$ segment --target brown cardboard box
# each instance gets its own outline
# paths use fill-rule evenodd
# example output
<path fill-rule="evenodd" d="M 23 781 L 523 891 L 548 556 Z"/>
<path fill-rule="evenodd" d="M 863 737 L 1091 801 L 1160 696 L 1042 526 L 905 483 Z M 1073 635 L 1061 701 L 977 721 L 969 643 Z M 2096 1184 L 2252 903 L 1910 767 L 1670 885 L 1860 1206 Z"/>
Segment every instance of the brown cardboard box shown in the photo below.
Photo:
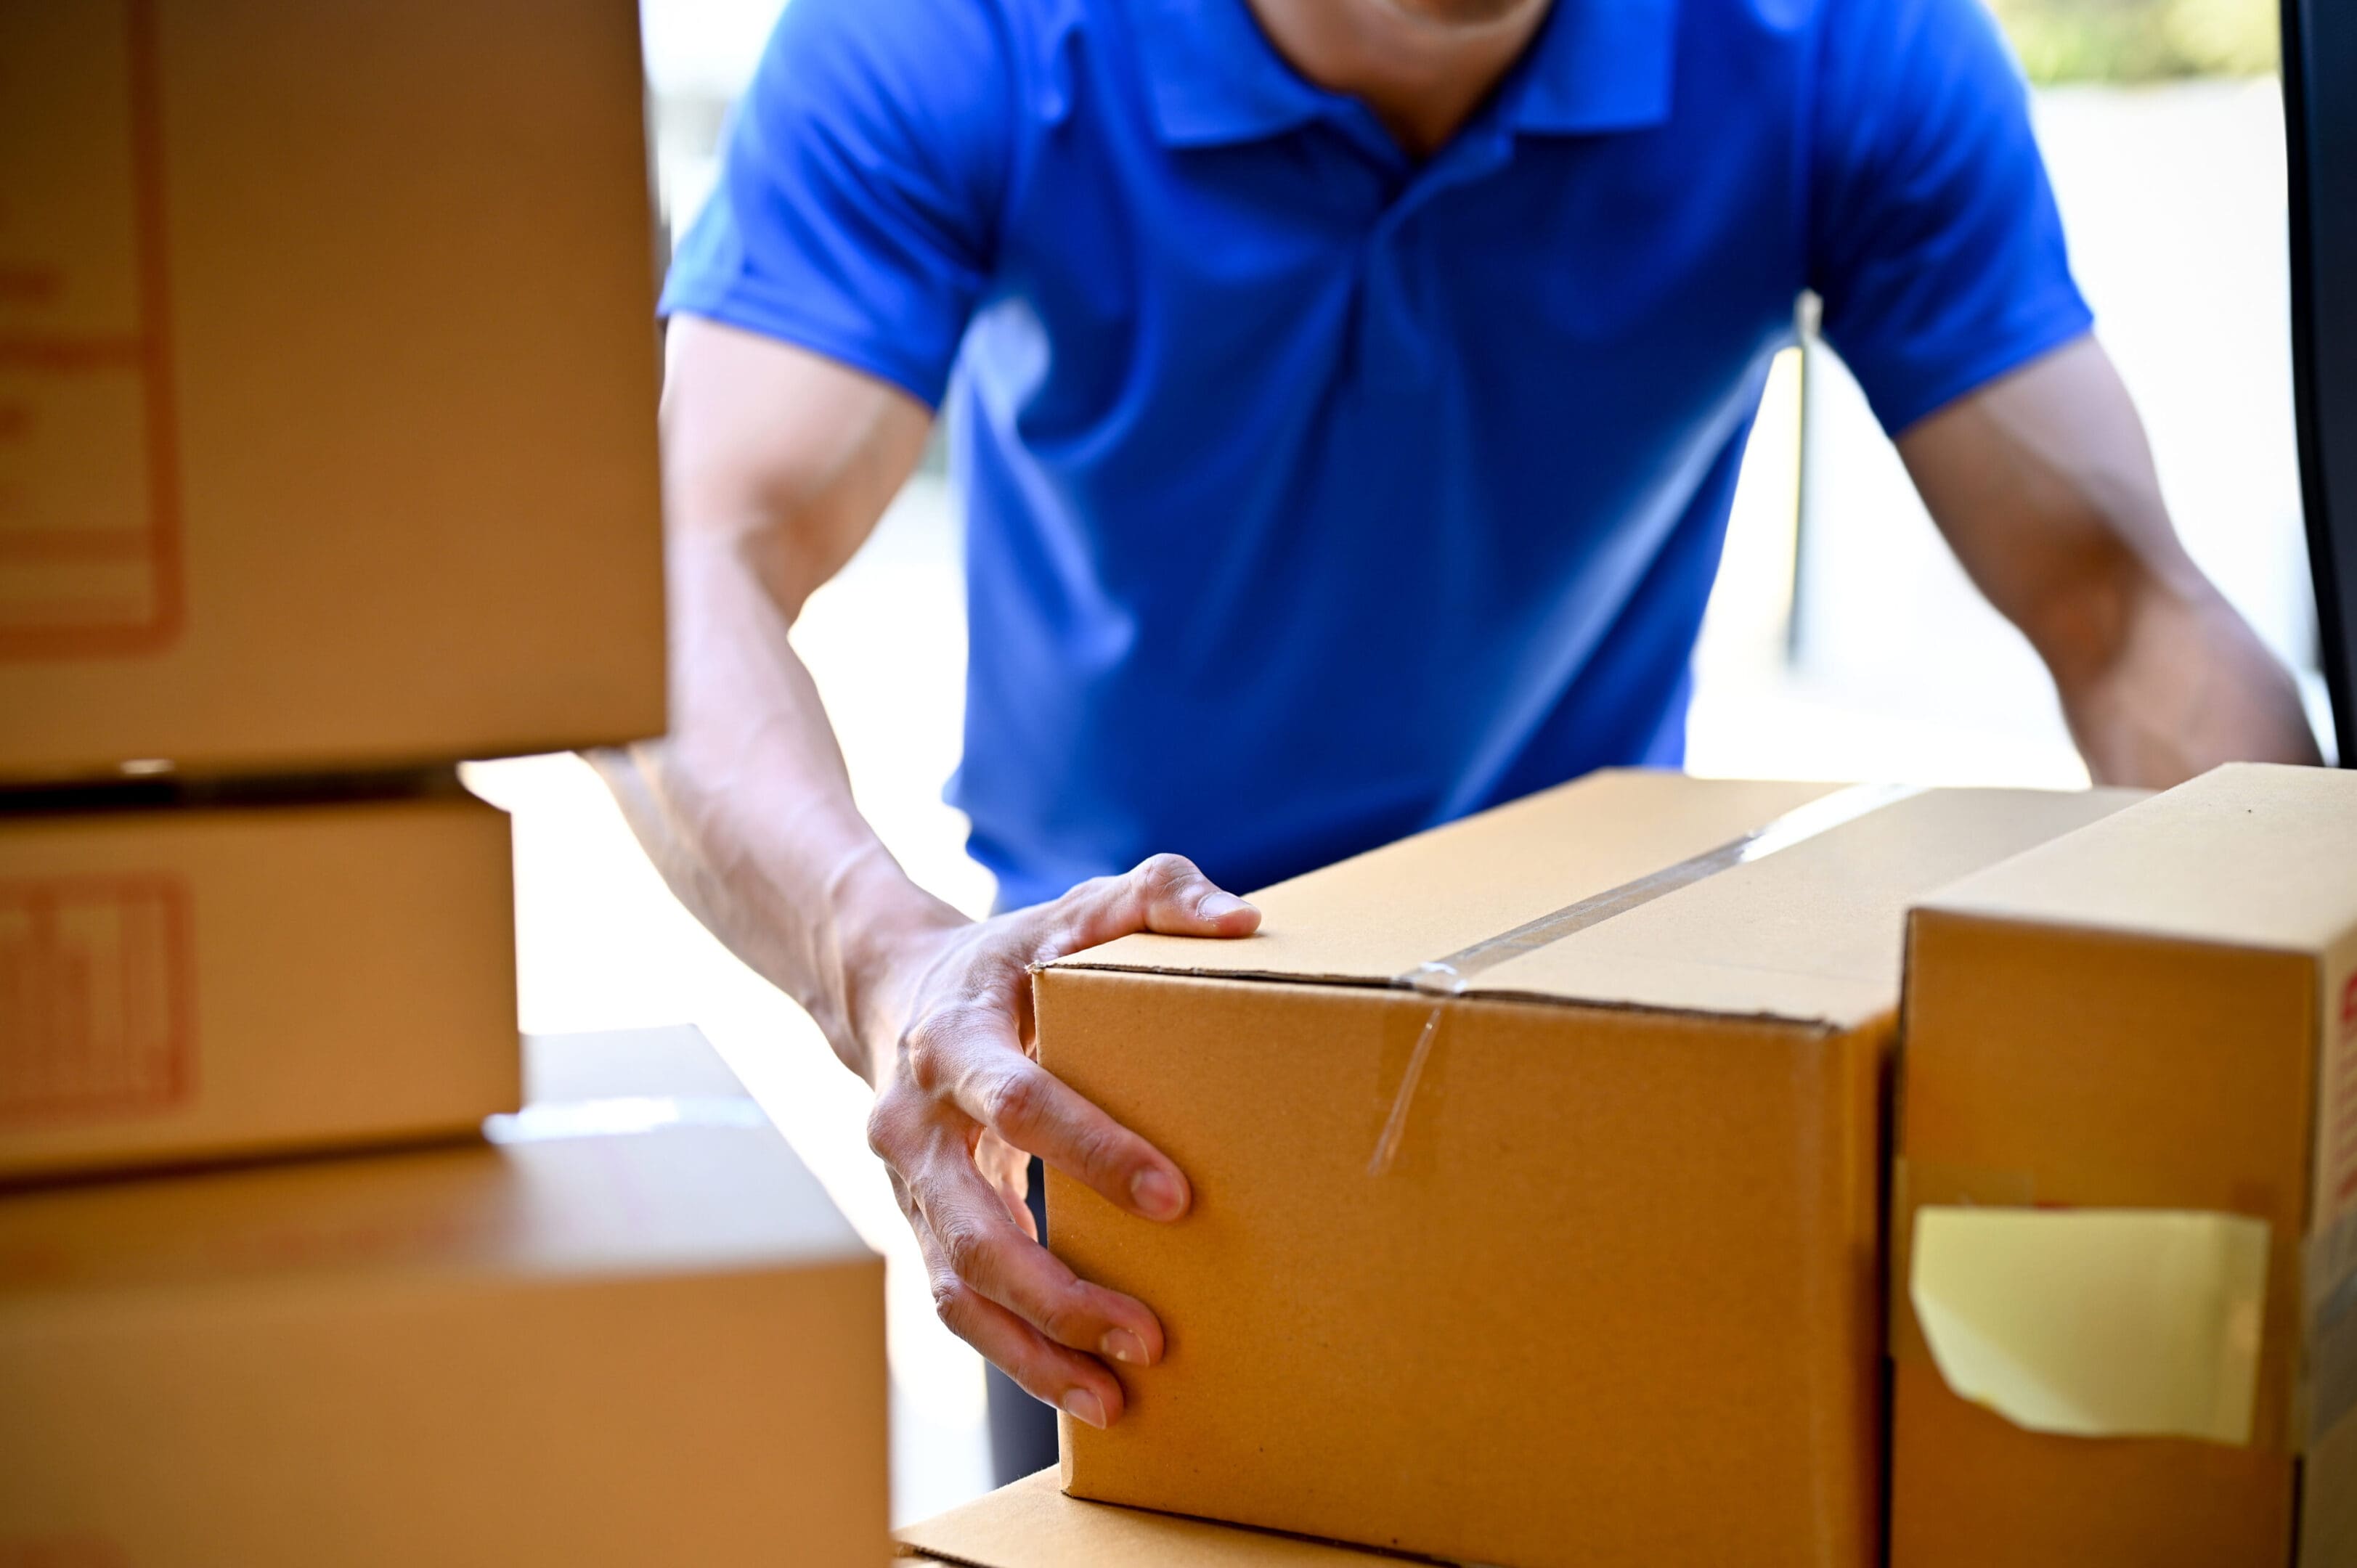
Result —
<path fill-rule="evenodd" d="M 888 1550 L 882 1268 L 748 1100 L 731 1115 L 708 1099 L 651 1116 L 638 1101 L 539 1104 L 499 1123 L 508 1143 L 58 1189 L 0 1200 L 0 1562 L 285 1565 L 780 1563 L 873 1568 Z"/>
<path fill-rule="evenodd" d="M 1238 943 L 1133 937 L 1046 968 L 1035 982 L 1041 1061 L 1173 1157 L 1195 1185 L 1190 1216 L 1168 1229 L 1135 1219 L 1051 1173 L 1049 1238 L 1081 1273 L 1146 1301 L 1168 1329 L 1168 1360 L 1124 1377 L 1131 1410 L 1106 1433 L 1065 1423 L 1065 1483 L 1078 1496 L 1514 1568 L 1672 1563 L 1865 1564 L 1879 1549 L 1881 1087 L 1898 996 L 1902 911 L 1923 891 L 2117 808 L 2124 796 L 1960 790 L 1888 799 L 1816 787 L 1609 772 L 1266 890 L 1263 934 Z M 1405 988 L 1448 958 L 1465 989 L 1454 996 Z M 1387 1170 L 1378 1150 L 1394 1122 L 1401 1129 Z M 1426 1058 L 1398 1114 L 1421 1041 Z"/>
<path fill-rule="evenodd" d="M 0 10 L 0 779 L 93 775 L 132 759 L 172 759 L 188 772 L 314 769 L 542 750 L 652 736 L 664 728 L 651 242 L 636 8 L 625 0 L 537 0 L 488 6 L 459 0 L 17 0 Z"/>
<path fill-rule="evenodd" d="M 1910 916 L 1898 1240 L 1913 1245 L 1895 1261 L 1893 1563 L 2250 1568 L 2357 1563 L 2357 775 L 2284 768 L 2232 766 L 1948 888 Z M 2295 1448 L 2309 1441 L 2304 1499 Z M 1943 1367 L 1975 1396 L 1953 1392 Z"/>
<path fill-rule="evenodd" d="M 524 1095 L 529 1103 L 574 1105 L 592 1101 L 659 1100 L 691 1108 L 700 1101 L 743 1101 L 748 1093 L 728 1066 L 695 1029 L 685 1026 L 528 1036 L 523 1058 Z"/>
<path fill-rule="evenodd" d="M 0 816 L 0 1178 L 472 1133 L 487 1113 L 515 1109 L 519 1089 L 511 854 L 506 814 L 459 792 L 449 798 L 351 804 Z"/>
<path fill-rule="evenodd" d="M 978 1568 L 1397 1568 L 1404 1560 L 1393 1554 L 1073 1498 L 1061 1492 L 1057 1471 L 1045 1470 L 935 1518 L 896 1531 L 899 1557 Z"/>

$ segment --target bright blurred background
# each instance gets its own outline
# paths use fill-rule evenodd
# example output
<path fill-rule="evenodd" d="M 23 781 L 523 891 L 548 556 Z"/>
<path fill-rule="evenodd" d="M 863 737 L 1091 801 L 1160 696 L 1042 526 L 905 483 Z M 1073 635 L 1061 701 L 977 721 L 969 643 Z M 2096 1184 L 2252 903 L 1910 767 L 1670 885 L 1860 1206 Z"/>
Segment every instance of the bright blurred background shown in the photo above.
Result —
<path fill-rule="evenodd" d="M 2274 0 L 1995 0 L 2036 87 L 2036 114 L 2082 283 L 2151 434 L 2168 500 L 2193 554 L 2303 680 L 2329 749 L 2300 517 L 2289 374 L 2285 176 Z M 1780 360 L 1754 435 L 1697 666 L 1689 765 L 1715 774 L 2072 786 L 2085 780 L 2041 668 L 2020 638 L 1982 604 L 1946 553 L 1855 385 L 1831 351 L 1809 340 Z M 935 1322 L 912 1243 L 864 1139 L 865 1089 L 836 1065 L 806 1016 L 715 944 L 666 893 L 585 764 L 562 756 L 475 766 L 471 781 L 516 815 L 522 1007 L 526 1029 L 555 1032 L 693 1020 L 713 1037 L 890 1268 L 896 1521 L 921 1518 L 987 1488 L 980 1362 Z M 958 504 L 937 465 L 927 465 L 848 570 L 814 597 L 794 635 L 839 732 L 861 806 L 913 877 L 963 909 L 986 909 L 991 883 L 963 854 L 963 821 L 938 798 L 957 757 L 964 650 Z M 659 188 L 667 224 L 678 232 L 710 192 L 718 134 L 779 9 L 779 0 L 642 0 Z"/>

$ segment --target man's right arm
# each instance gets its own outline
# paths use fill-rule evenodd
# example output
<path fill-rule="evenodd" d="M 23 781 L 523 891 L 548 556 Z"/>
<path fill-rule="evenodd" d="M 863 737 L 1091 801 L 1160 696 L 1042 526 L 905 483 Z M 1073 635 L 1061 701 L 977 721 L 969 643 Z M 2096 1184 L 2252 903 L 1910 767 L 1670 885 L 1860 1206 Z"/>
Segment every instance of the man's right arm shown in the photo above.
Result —
<path fill-rule="evenodd" d="M 632 825 L 676 894 L 736 954 L 808 1008 L 845 1065 L 875 1081 L 854 1013 L 858 994 L 846 958 L 901 937 L 958 924 L 957 914 L 908 882 L 854 805 L 845 764 L 812 681 L 787 638 L 805 599 L 855 553 L 922 451 L 930 414 L 909 394 L 800 349 L 694 317 L 678 317 L 668 327 L 662 417 L 673 724 L 665 740 L 597 759 Z"/>
<path fill-rule="evenodd" d="M 1083 886 L 1053 903 L 975 923 L 911 884 L 856 808 L 841 754 L 812 681 L 787 638 L 801 605 L 856 552 L 917 460 L 931 421 L 925 406 L 897 388 L 785 343 L 683 314 L 670 325 L 662 412 L 672 656 L 672 733 L 663 740 L 595 758 L 635 832 L 676 895 L 732 951 L 807 1008 L 842 1061 L 877 1090 L 869 1132 L 920 1241 L 942 1319 L 1035 1395 L 1097 1425 L 1118 1418 L 1122 1389 L 1097 1357 L 1148 1365 L 1161 1356 L 1160 1325 L 1140 1302 L 1079 1280 L 1034 1242 L 1022 1200 L 1026 1156 L 1035 1155 L 1146 1219 L 1176 1219 L 1189 1204 L 1185 1179 L 1166 1157 L 1042 1070 L 1026 1051 L 1029 965 L 1136 929 L 1210 936 L 1247 934 L 1258 916 L 1174 855 Z"/>

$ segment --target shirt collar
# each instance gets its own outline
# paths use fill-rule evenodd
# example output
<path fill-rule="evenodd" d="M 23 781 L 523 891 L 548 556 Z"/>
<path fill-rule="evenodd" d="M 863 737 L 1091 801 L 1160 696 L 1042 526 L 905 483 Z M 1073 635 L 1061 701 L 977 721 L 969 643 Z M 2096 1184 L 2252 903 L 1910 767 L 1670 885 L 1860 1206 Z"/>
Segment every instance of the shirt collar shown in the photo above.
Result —
<path fill-rule="evenodd" d="M 1332 113 L 1343 100 L 1304 80 L 1275 52 L 1243 0 L 1131 0 L 1140 57 L 1161 138 L 1176 146 L 1242 143 L 1273 136 Z M 1678 0 L 1555 0 L 1549 16 L 1524 58 L 1507 80 L 1504 121 L 1517 131 L 1544 134 L 1595 134 L 1658 125 L 1669 116 Z"/>

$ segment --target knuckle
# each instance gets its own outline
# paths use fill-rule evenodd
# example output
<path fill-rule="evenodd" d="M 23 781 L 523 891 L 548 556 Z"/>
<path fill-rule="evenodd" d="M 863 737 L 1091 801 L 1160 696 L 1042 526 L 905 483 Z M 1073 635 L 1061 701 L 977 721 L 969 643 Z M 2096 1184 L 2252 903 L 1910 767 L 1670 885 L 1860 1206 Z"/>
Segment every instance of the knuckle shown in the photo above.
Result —
<path fill-rule="evenodd" d="M 1119 1176 L 1128 1152 L 1125 1140 L 1115 1130 L 1095 1125 L 1085 1125 L 1075 1131 L 1071 1138 L 1071 1153 L 1084 1170 L 1098 1179 L 1110 1180 Z"/>
<path fill-rule="evenodd" d="M 867 1146 L 871 1153 L 880 1158 L 887 1157 L 894 1141 L 893 1134 L 897 1130 L 884 1097 L 880 1094 L 870 1109 L 866 1121 L 866 1135 Z"/>
<path fill-rule="evenodd" d="M 1181 855 L 1165 853 L 1154 855 L 1140 864 L 1134 875 L 1151 890 L 1167 894 L 1175 891 L 1199 875 L 1191 861 Z"/>
<path fill-rule="evenodd" d="M 937 1317 L 946 1326 L 955 1331 L 967 1316 L 968 1289 L 955 1275 L 937 1272 L 930 1279 L 929 1287 L 931 1303 Z"/>
<path fill-rule="evenodd" d="M 890 1165 L 905 1141 L 909 1117 L 903 1094 L 896 1089 L 888 1088 L 877 1095 L 869 1111 L 866 1125 L 867 1144 L 871 1152 Z"/>
<path fill-rule="evenodd" d="M 928 1093 L 936 1091 L 944 1076 L 944 1063 L 953 1055 L 961 1031 L 961 1017 L 952 1011 L 936 1011 L 914 1020 L 903 1033 L 900 1050 L 912 1083 Z"/>
<path fill-rule="evenodd" d="M 989 1251 L 990 1235 L 984 1227 L 969 1222 L 955 1222 L 941 1229 L 937 1233 L 945 1257 L 958 1281 L 971 1280 L 982 1265 Z"/>
<path fill-rule="evenodd" d="M 1092 1325 L 1092 1317 L 1084 1294 L 1075 1285 L 1060 1292 L 1044 1305 L 1039 1325 L 1051 1338 L 1064 1344 L 1089 1343 L 1094 1337 L 1088 1332 Z"/>
<path fill-rule="evenodd" d="M 1034 1071 L 1018 1071 L 1004 1074 L 988 1086 L 984 1096 L 985 1122 L 993 1128 L 1019 1129 L 1033 1125 L 1046 1109 L 1046 1080 L 1044 1075 Z"/>

